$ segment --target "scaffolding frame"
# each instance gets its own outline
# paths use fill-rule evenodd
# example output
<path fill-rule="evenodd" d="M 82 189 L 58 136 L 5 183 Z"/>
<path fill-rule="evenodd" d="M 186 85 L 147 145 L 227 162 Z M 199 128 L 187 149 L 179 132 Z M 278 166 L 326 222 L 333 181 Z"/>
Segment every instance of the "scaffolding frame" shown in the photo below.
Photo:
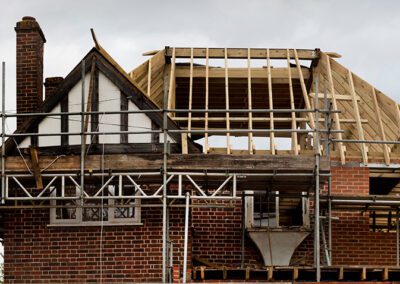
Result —
<path fill-rule="evenodd" d="M 237 182 L 237 177 L 244 174 L 248 176 L 306 176 L 314 178 L 314 196 L 315 200 L 314 227 L 314 265 L 316 269 L 316 281 L 321 280 L 320 241 L 320 176 L 328 176 L 328 246 L 329 256 L 332 260 L 332 232 L 331 227 L 332 213 L 331 181 L 329 176 L 320 172 L 320 141 L 325 141 L 325 149 L 326 157 L 330 159 L 330 144 L 335 143 L 373 143 L 386 145 L 391 144 L 400 144 L 400 141 L 334 139 L 330 135 L 344 132 L 340 129 L 332 130 L 331 114 L 336 114 L 341 111 L 332 108 L 332 102 L 328 107 L 328 96 L 325 88 L 324 95 L 325 105 L 324 109 L 319 109 L 318 74 L 314 79 L 315 87 L 314 91 L 315 99 L 314 108 L 300 109 L 250 109 L 245 110 L 227 109 L 209 109 L 207 105 L 206 109 L 177 109 L 170 104 L 172 75 L 165 72 L 164 77 L 164 107 L 158 110 L 114 111 L 107 112 L 85 111 L 85 61 L 82 61 L 82 93 L 81 102 L 82 108 L 80 112 L 62 113 L 47 113 L 7 114 L 5 108 L 5 62 L 2 63 L 2 109 L 1 113 L 2 125 L 2 135 L 1 180 L 2 190 L 1 202 L 4 206 L 0 208 L 10 208 L 5 202 L 12 201 L 28 201 L 65 200 L 77 199 L 82 201 L 102 198 L 101 193 L 113 179 L 117 178 L 120 182 L 123 177 L 128 178 L 140 194 L 136 195 L 123 195 L 119 189 L 119 195 L 106 197 L 108 198 L 123 199 L 148 199 L 161 200 L 163 213 L 162 262 L 162 280 L 165 284 L 169 278 L 168 248 L 169 244 L 168 210 L 171 205 L 167 202 L 177 199 L 185 200 L 185 212 L 184 271 L 187 272 L 187 250 L 190 200 L 196 199 L 215 200 L 236 200 L 244 197 L 238 195 Z M 252 133 L 265 134 L 270 134 L 272 138 L 275 133 L 288 133 L 293 135 L 297 133 L 313 133 L 314 137 L 315 163 L 315 170 L 311 173 L 282 173 L 278 172 L 270 173 L 228 173 L 224 172 L 214 173 L 207 173 L 208 176 L 217 176 L 223 179 L 219 187 L 211 194 L 205 193 L 192 177 L 205 174 L 198 172 L 180 172 L 168 171 L 168 133 L 175 133 L 184 134 L 203 134 L 207 135 L 214 134 L 248 133 L 250 141 Z M 21 133 L 7 134 L 5 130 L 6 119 L 10 117 L 31 116 L 55 116 L 58 115 L 81 115 L 81 132 L 67 134 L 81 136 L 80 174 L 65 173 L 49 174 L 44 173 L 42 176 L 50 179 L 41 192 L 35 196 L 29 193 L 20 180 L 26 178 L 32 178 L 32 174 L 8 174 L 5 168 L 5 139 L 20 136 L 58 136 L 62 134 L 46 133 Z M 100 173 L 85 173 L 85 135 L 142 134 L 146 133 L 158 133 L 163 135 L 163 167 L 161 172 L 125 172 L 108 174 Z M 253 113 L 264 113 L 269 115 L 272 122 L 274 113 L 304 113 L 308 120 L 314 127 L 307 129 L 298 129 L 293 127 L 289 129 L 273 129 L 273 121 L 270 128 L 264 129 L 253 129 L 250 124 L 248 129 L 235 129 L 215 130 L 207 128 L 203 130 L 193 129 L 185 129 L 174 130 L 168 129 L 167 120 L 170 115 L 181 112 L 188 113 L 202 112 L 206 114 L 206 126 L 209 113 L 227 113 L 227 124 L 229 120 L 228 113 L 247 113 L 250 118 Z M 84 125 L 86 116 L 92 114 L 145 113 L 160 112 L 163 116 L 163 126 L 162 130 L 142 131 L 126 131 L 100 132 L 86 131 Z M 53 182 L 59 179 L 65 180 L 67 178 L 74 182 L 77 188 L 83 189 L 80 196 L 73 197 L 63 196 L 59 197 L 44 196 L 47 191 L 51 192 Z M 144 175 L 162 177 L 162 183 L 156 191 L 152 194 L 145 193 L 133 178 Z M 89 176 L 109 176 L 105 183 L 100 186 L 95 195 L 89 195 L 85 190 L 85 178 Z M 17 183 L 25 196 L 10 196 L 9 180 L 11 179 Z M 200 195 L 182 192 L 182 184 L 184 177 L 188 180 Z M 174 177 L 178 177 L 178 190 L 176 194 L 169 196 L 167 187 Z M 399 265 L 399 219 L 397 214 L 396 224 L 397 234 L 397 265 Z M 287 50 L 286 54 L 282 54 L 283 58 L 295 58 L 298 67 L 299 67 L 297 51 L 293 49 L 293 55 Z M 325 129 L 319 129 L 320 120 L 319 113 L 324 115 Z M 233 183 L 232 190 L 223 190 L 228 181 Z M 182 282 L 186 283 L 186 275 L 184 274 Z M 171 55 L 175 60 L 175 48 Z M 192 48 L 190 58 L 195 56 Z M 228 192 L 228 195 L 218 195 L 223 192 Z M 210 51 L 206 49 L 207 59 Z M 248 61 L 250 58 L 250 50 L 248 50 Z M 327 138 L 320 138 L 321 133 Z M 223 53 L 226 59 L 227 50 Z M 269 49 L 266 56 L 269 60 Z M 296 121 L 296 117 L 292 117 L 292 121 Z M 277 58 L 281 58 L 280 54 Z"/>

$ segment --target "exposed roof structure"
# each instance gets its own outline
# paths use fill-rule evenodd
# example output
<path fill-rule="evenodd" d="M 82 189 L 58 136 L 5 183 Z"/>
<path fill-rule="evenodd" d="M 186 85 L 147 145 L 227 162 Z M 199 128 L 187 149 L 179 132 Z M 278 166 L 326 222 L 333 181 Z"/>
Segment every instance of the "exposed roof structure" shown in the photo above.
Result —
<path fill-rule="evenodd" d="M 398 141 L 400 130 L 400 118 L 399 105 L 393 100 L 346 68 L 336 60 L 340 55 L 317 50 L 221 48 L 168 48 L 147 53 L 150 58 L 128 74 L 155 104 L 162 108 L 164 88 L 168 86 L 168 109 L 207 110 L 220 109 L 229 111 L 219 113 L 199 111 L 191 113 L 184 112 L 170 113 L 170 117 L 181 127 L 190 130 L 200 129 L 204 130 L 265 129 L 276 130 L 267 134 L 256 132 L 229 134 L 233 136 L 241 135 L 249 137 L 248 150 L 240 153 L 273 154 L 306 154 L 312 143 L 307 141 L 307 135 L 283 130 L 315 128 L 315 113 L 283 112 L 256 112 L 262 109 L 303 109 L 313 111 L 315 107 L 316 80 L 318 80 L 318 109 L 331 109 L 330 117 L 332 121 L 333 139 L 342 141 L 333 143 L 332 157 L 340 159 L 342 163 L 351 160 L 367 163 L 373 161 L 390 163 L 391 159 L 399 159 L 399 151 L 397 145 L 385 144 L 373 144 L 380 141 Z M 228 133 L 226 149 L 212 149 L 207 144 L 207 134 L 193 133 L 193 138 L 205 137 L 205 152 L 220 151 L 228 153 L 239 152 L 231 149 Z M 269 136 L 270 142 L 268 151 L 258 150 L 254 145 L 253 136 Z M 275 141 L 276 137 L 291 137 L 291 151 L 281 151 Z M 319 130 L 326 130 L 326 113 L 319 112 Z M 354 143 L 359 140 L 373 143 Z M 248 111 L 240 113 L 234 111 L 244 109 Z M 328 104 L 324 100 L 325 92 Z"/>

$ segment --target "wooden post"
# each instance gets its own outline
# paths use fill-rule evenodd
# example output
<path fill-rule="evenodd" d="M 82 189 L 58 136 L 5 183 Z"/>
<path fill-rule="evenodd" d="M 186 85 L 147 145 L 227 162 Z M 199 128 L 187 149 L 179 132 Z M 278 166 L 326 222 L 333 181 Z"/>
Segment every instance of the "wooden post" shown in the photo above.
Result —
<path fill-rule="evenodd" d="M 311 110 L 311 106 L 308 95 L 306 87 L 304 81 L 303 72 L 302 74 L 301 66 L 299 62 L 298 54 L 296 49 L 294 49 L 294 53 L 296 65 L 299 74 L 299 78 L 301 86 L 303 97 L 305 104 L 307 110 Z M 308 115 L 310 127 L 313 129 L 315 129 L 315 124 L 313 115 L 310 112 L 306 115 Z"/>
<path fill-rule="evenodd" d="M 386 137 L 383 125 L 382 120 L 380 109 L 377 98 L 376 92 L 374 87 L 371 87 L 372 92 L 372 96 L 374 105 L 376 118 L 378 123 L 380 135 L 381 135 L 381 139 L 384 141 L 386 141 Z M 388 166 L 390 164 L 390 160 L 389 149 L 387 144 L 382 144 L 385 162 Z"/>
<path fill-rule="evenodd" d="M 147 89 L 147 96 L 150 97 L 151 97 L 151 91 L 152 75 L 152 58 L 150 58 L 148 62 L 148 72 Z"/>
<path fill-rule="evenodd" d="M 32 168 L 36 184 L 36 188 L 39 189 L 43 189 L 43 182 L 39 165 L 39 161 L 37 148 L 36 148 L 32 146 L 28 149 L 30 149 L 30 153 L 31 157 Z"/>
<path fill-rule="evenodd" d="M 206 82 L 205 91 L 206 91 L 205 96 L 205 110 L 207 111 L 209 106 L 209 50 L 210 49 L 206 48 L 206 73 L 205 84 Z M 204 153 L 208 153 L 209 144 L 208 141 L 208 133 L 206 132 L 204 137 L 205 137 L 204 143 L 204 147 L 203 151 Z M 208 122 L 209 114 L 208 112 L 205 112 L 205 131 L 208 131 Z"/>
<path fill-rule="evenodd" d="M 270 52 L 268 48 L 267 51 L 267 63 L 268 83 L 268 91 L 269 105 L 269 109 L 273 110 L 273 102 L 272 83 L 271 73 L 270 58 Z M 275 136 L 273 131 L 271 131 L 270 134 L 270 144 L 271 154 L 275 156 Z M 270 111 L 269 115 L 270 119 L 270 130 L 274 130 L 274 113 Z"/>
<path fill-rule="evenodd" d="M 335 92 L 333 79 L 331 67 L 330 62 L 330 58 L 327 54 L 321 53 L 326 59 L 326 63 L 327 73 L 329 84 L 329 90 L 331 94 L 332 98 L 332 108 L 335 112 L 336 111 L 338 110 L 337 103 L 335 96 Z M 345 165 L 345 154 L 344 147 L 342 142 L 338 142 L 339 149 L 340 153 L 341 163 Z M 335 130 L 341 130 L 339 116 L 340 115 L 336 112 L 332 114 L 335 121 Z M 340 132 L 336 134 L 337 138 L 340 140 L 342 139 L 342 135 Z"/>
<path fill-rule="evenodd" d="M 294 99 L 293 88 L 291 71 L 290 58 L 290 52 L 288 48 L 287 51 L 287 56 L 288 74 L 289 86 L 290 104 L 291 110 L 295 110 Z M 295 155 L 299 155 L 298 144 L 298 137 L 296 132 L 292 132 L 291 135 L 292 140 L 291 147 Z M 291 127 L 292 129 L 296 129 L 297 128 L 296 117 L 296 113 L 292 111 L 291 115 L 292 121 Z"/>
<path fill-rule="evenodd" d="M 364 140 L 364 134 L 362 126 L 360 114 L 355 90 L 353 81 L 353 77 L 352 73 L 349 69 L 348 72 L 348 81 L 352 98 L 353 106 L 354 110 L 354 114 L 356 121 L 357 128 L 358 134 L 358 139 L 360 140 Z M 367 149 L 365 143 L 360 143 L 360 147 L 361 149 L 363 162 L 364 164 L 368 164 L 368 160 Z"/>
<path fill-rule="evenodd" d="M 175 100 L 175 59 L 176 61 L 175 54 L 175 48 L 174 46 L 172 53 L 171 66 L 170 79 L 169 83 L 168 100 L 167 108 L 170 109 L 175 108 L 176 103 Z M 174 113 L 170 112 L 167 114 L 171 117 L 175 116 L 174 115 Z"/>
<path fill-rule="evenodd" d="M 252 130 L 253 128 L 252 111 L 251 113 L 252 107 L 252 97 L 251 78 L 251 50 L 249 47 L 248 50 L 247 64 L 248 78 L 248 111 L 249 109 L 248 118 L 248 126 L 249 130 Z M 253 133 L 249 131 L 248 136 L 248 148 L 249 154 L 253 154 Z"/>
<path fill-rule="evenodd" d="M 191 137 L 191 132 L 190 134 L 191 129 L 192 117 L 192 112 L 191 114 L 192 106 L 193 88 L 193 48 L 191 48 L 190 67 L 189 87 L 189 103 L 188 110 L 189 108 L 188 119 L 188 136 Z"/>
<path fill-rule="evenodd" d="M 225 55 L 224 59 L 225 67 L 225 94 L 226 110 L 229 110 L 229 89 L 228 62 L 227 48 L 225 48 Z M 227 155 L 231 153 L 230 144 L 230 134 L 228 131 L 226 134 L 227 151 Z M 229 112 L 226 112 L 226 130 L 229 131 L 230 129 L 230 116 Z"/>

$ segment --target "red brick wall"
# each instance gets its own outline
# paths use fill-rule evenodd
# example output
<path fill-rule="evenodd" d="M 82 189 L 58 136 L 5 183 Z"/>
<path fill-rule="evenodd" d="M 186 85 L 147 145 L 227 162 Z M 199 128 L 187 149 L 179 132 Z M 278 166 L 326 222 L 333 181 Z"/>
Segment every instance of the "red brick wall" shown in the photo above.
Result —
<path fill-rule="evenodd" d="M 150 281 L 157 282 L 161 281 L 162 261 L 162 222 L 160 208 L 143 208 L 142 213 L 143 225 L 135 226 L 104 226 L 103 230 L 102 253 L 103 257 L 100 261 L 100 227 L 47 227 L 49 220 L 49 209 L 17 210 L 5 214 L 5 235 L 4 239 L 5 255 L 5 282 L 25 283 L 30 281 L 55 283 L 99 281 L 101 265 L 104 283 L 113 282 L 137 282 Z M 171 208 L 170 228 L 171 238 L 174 243 L 174 265 L 182 266 L 183 256 L 183 209 Z M 190 252 L 188 258 L 192 258 Z"/>
<path fill-rule="evenodd" d="M 333 211 L 333 216 L 340 218 L 332 221 L 332 263 L 335 265 L 395 265 L 396 261 L 396 236 L 394 233 L 372 232 L 369 229 L 369 216 L 368 212 L 363 214 L 359 212 L 339 212 Z M 369 171 L 367 168 L 347 167 L 332 168 L 332 194 L 341 195 L 369 195 Z M 292 259 L 293 264 L 313 264 L 313 236 L 311 235 L 297 249 Z"/>
<path fill-rule="evenodd" d="M 193 228 L 193 256 L 198 256 L 212 262 L 227 265 L 241 265 L 241 249 L 242 227 L 242 216 L 241 201 L 236 201 L 231 203 L 232 207 L 218 208 L 194 208 L 192 224 Z M 245 255 L 245 264 L 249 264 L 262 263 L 262 257 L 251 240 L 246 237 L 245 244 L 246 244 Z M 216 204 L 225 205 L 229 205 L 230 201 L 220 201 Z"/>
<path fill-rule="evenodd" d="M 30 280 L 36 280 L 56 282 L 73 282 L 94 281 L 99 279 L 100 263 L 100 227 L 47 227 L 49 220 L 49 209 L 25 210 L 9 211 L 4 217 L 5 223 L 5 277 L 8 282 L 24 282 Z M 103 277 L 105 282 L 136 281 L 161 281 L 162 218 L 160 208 L 142 208 L 142 226 L 124 226 L 104 227 L 103 236 Z M 214 263 L 234 266 L 241 264 L 241 250 L 242 222 L 241 201 L 229 202 L 220 200 L 213 205 L 225 205 L 225 207 L 203 208 L 193 208 L 191 214 L 191 235 L 188 258 L 189 262 L 194 255 Z M 395 234 L 370 232 L 368 216 L 353 212 L 333 212 L 340 220 L 333 220 L 333 265 L 395 265 Z M 332 191 L 336 194 L 368 194 L 368 170 L 363 168 L 333 168 L 332 173 Z M 172 208 L 170 214 L 170 237 L 174 244 L 174 251 L 175 281 L 181 277 L 183 263 L 183 244 L 184 208 Z M 312 235 L 300 245 L 292 259 L 292 265 L 312 264 L 313 252 L 313 240 Z M 263 264 L 261 255 L 250 239 L 246 238 L 245 257 L 245 265 Z M 205 203 L 193 200 L 194 205 L 200 205 Z"/>
<path fill-rule="evenodd" d="M 16 104 L 18 113 L 36 112 L 38 109 L 43 99 L 43 48 L 46 40 L 39 25 L 33 17 L 23 17 L 22 21 L 18 22 L 15 27 L 16 35 L 16 74 L 17 78 L 16 91 L 17 95 Z M 17 127 L 19 127 L 25 119 L 24 117 L 17 117 Z"/>

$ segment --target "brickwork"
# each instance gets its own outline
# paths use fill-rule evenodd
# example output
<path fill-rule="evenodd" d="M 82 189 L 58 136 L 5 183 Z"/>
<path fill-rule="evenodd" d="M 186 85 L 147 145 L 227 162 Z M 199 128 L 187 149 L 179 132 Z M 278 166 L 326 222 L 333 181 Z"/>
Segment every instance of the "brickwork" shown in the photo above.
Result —
<path fill-rule="evenodd" d="M 104 282 L 139 281 L 161 281 L 162 231 L 162 216 L 160 208 L 144 208 L 142 210 L 142 226 L 105 226 L 103 230 L 103 259 L 100 258 L 100 227 L 49 227 L 49 209 L 29 209 L 10 211 L 4 216 L 5 224 L 5 276 L 7 282 L 27 282 L 31 281 L 72 282 L 99 281 L 101 266 Z M 213 208 L 198 207 L 192 209 L 191 214 L 188 262 L 190 271 L 192 256 L 196 256 L 213 263 L 234 266 L 241 264 L 242 213 L 241 201 L 230 202 L 218 200 Z M 333 265 L 395 265 L 395 234 L 369 231 L 369 216 L 348 212 L 334 212 L 339 219 L 333 222 Z M 367 195 L 369 186 L 368 168 L 332 168 L 332 192 L 336 194 L 352 194 Z M 183 264 L 184 208 L 172 208 L 170 212 L 170 238 L 173 243 L 174 266 L 173 281 L 177 282 L 181 281 Z M 292 259 L 292 265 L 312 265 L 313 251 L 313 239 L 311 234 L 297 249 Z M 262 258 L 252 241 L 246 237 L 245 258 L 245 265 L 262 265 Z M 193 201 L 194 205 L 205 205 L 200 201 Z"/>
<path fill-rule="evenodd" d="M 147 208 L 142 210 L 142 217 L 143 225 L 133 226 L 104 226 L 101 240 L 100 226 L 88 227 L 48 227 L 49 219 L 49 209 L 15 210 L 6 214 L 5 218 L 5 282 L 12 283 L 47 282 L 56 283 L 99 282 L 101 276 L 104 283 L 113 282 L 137 282 L 150 281 L 157 282 L 161 281 L 162 259 L 162 217 L 160 208 Z M 183 254 L 183 210 L 173 208 L 171 212 L 171 225 L 170 230 L 174 244 L 174 265 L 182 266 Z M 102 259 L 100 252 L 102 246 Z"/>
<path fill-rule="evenodd" d="M 218 201 L 213 204 L 228 205 L 232 207 L 216 208 L 194 208 L 192 225 L 194 230 L 193 235 L 193 255 L 198 256 L 212 262 L 227 265 L 241 265 L 241 250 L 242 228 L 242 212 L 241 201 L 236 201 L 231 203 L 228 201 Z M 262 262 L 262 257 L 251 240 L 246 237 L 245 264 L 254 264 Z"/>
<path fill-rule="evenodd" d="M 396 235 L 393 233 L 375 232 L 370 231 L 369 226 L 369 217 L 368 213 L 361 214 L 360 212 L 333 212 L 332 216 L 340 218 L 332 221 L 332 264 L 337 265 L 396 265 Z M 368 168 L 347 167 L 332 168 L 332 187 L 331 185 L 332 194 L 341 195 L 358 195 L 360 196 L 369 194 L 369 172 Z M 313 264 L 313 237 L 311 234 L 296 250 L 292 260 L 292 265 Z M 325 225 L 326 235 L 327 237 L 327 229 Z"/>
<path fill-rule="evenodd" d="M 23 17 L 22 21 L 17 22 L 15 29 L 16 33 L 16 75 L 17 113 L 23 113 L 36 112 L 39 108 L 43 99 L 43 50 L 45 41 L 46 41 L 42 31 L 39 25 L 33 17 Z M 17 120 L 17 127 L 20 127 L 26 118 L 18 117 Z"/>
<path fill-rule="evenodd" d="M 45 99 L 47 99 L 53 95 L 54 95 L 58 87 L 61 83 L 63 81 L 63 77 L 50 77 L 46 78 L 44 83 L 45 89 Z"/>

